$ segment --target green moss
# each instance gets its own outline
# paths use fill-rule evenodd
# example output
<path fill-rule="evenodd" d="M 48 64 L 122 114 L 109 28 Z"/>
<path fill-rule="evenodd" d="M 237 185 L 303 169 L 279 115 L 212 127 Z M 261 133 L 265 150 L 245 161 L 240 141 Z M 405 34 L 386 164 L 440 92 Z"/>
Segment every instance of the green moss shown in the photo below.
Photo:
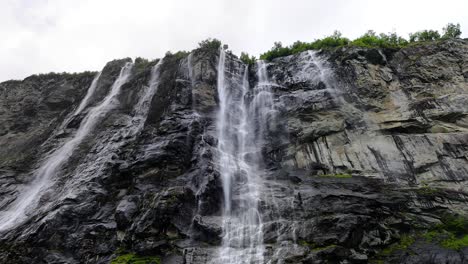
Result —
<path fill-rule="evenodd" d="M 432 230 L 432 231 L 427 232 L 422 235 L 426 240 L 428 242 L 434 242 L 447 249 L 459 250 L 463 248 L 468 247 L 468 234 L 463 235 L 461 236 L 457 236 L 453 233 L 445 230 L 440 231 L 436 230 Z"/>
<path fill-rule="evenodd" d="M 393 244 L 385 248 L 379 253 L 375 257 L 370 263 L 379 263 L 384 259 L 398 251 L 403 251 L 413 255 L 413 253 L 409 248 L 416 240 L 420 241 L 422 240 L 431 243 L 437 244 L 444 248 L 455 250 L 459 250 L 468 247 L 468 219 L 463 216 L 447 214 L 441 218 L 441 223 L 434 226 L 424 233 L 418 233 L 410 235 L 402 235 L 399 242 Z"/>
<path fill-rule="evenodd" d="M 447 133 L 452 132 L 447 128 L 442 126 L 436 125 L 430 128 L 430 130 L 431 133 Z"/>
<path fill-rule="evenodd" d="M 156 256 L 140 256 L 136 255 L 133 253 L 126 253 L 128 254 L 121 255 L 117 257 L 111 261 L 111 264 L 160 264 L 161 262 L 160 258 Z"/>
<path fill-rule="evenodd" d="M 410 246 L 415 242 L 415 238 L 413 236 L 407 235 L 402 235 L 399 242 L 391 245 L 388 247 L 382 250 L 381 255 L 387 256 L 390 255 L 395 252 L 401 250 L 407 250 L 409 246 Z"/>
<path fill-rule="evenodd" d="M 464 235 L 463 237 L 457 238 L 455 236 L 451 236 L 447 239 L 443 240 L 441 243 L 441 245 L 445 248 L 456 250 L 459 250 L 463 248 L 468 247 L 468 235 Z"/>
<path fill-rule="evenodd" d="M 343 173 L 339 173 L 335 174 L 327 174 L 319 175 L 317 176 L 322 177 L 339 178 L 352 178 L 352 175 L 351 174 Z"/>
<path fill-rule="evenodd" d="M 445 248 L 456 250 L 466 247 L 468 247 L 468 219 L 462 216 L 456 215 L 445 215 L 441 220 L 442 223 L 435 226 L 430 230 L 421 236 L 428 242 L 432 242 L 436 243 Z"/>
<path fill-rule="evenodd" d="M 468 234 L 468 220 L 466 217 L 459 215 L 455 215 L 447 214 L 442 217 L 441 222 L 443 222 L 435 227 L 440 230 L 442 230 L 440 229 L 446 230 L 455 234 L 459 236 Z"/>
<path fill-rule="evenodd" d="M 335 247 L 338 245 L 332 244 L 324 246 L 318 247 L 315 243 L 303 240 L 301 240 L 297 243 L 303 246 L 309 247 L 312 251 L 319 251 L 324 250 Z"/>
<path fill-rule="evenodd" d="M 314 243 L 306 241 L 307 240 L 299 240 L 298 243 L 299 244 L 303 246 L 305 246 L 313 248 L 315 245 Z"/>
<path fill-rule="evenodd" d="M 440 232 L 433 230 L 431 231 L 429 231 L 423 234 L 422 237 L 425 238 L 426 241 L 431 242 L 440 235 Z"/>
<path fill-rule="evenodd" d="M 424 186 L 422 187 L 415 190 L 415 191 L 418 195 L 427 196 L 431 196 L 436 194 L 440 192 L 438 191 L 440 190 L 426 186 Z"/>
<path fill-rule="evenodd" d="M 332 245 L 329 245 L 321 247 L 314 247 L 313 246 L 312 251 L 320 251 L 336 247 L 338 246 L 334 244 L 330 244 Z"/>

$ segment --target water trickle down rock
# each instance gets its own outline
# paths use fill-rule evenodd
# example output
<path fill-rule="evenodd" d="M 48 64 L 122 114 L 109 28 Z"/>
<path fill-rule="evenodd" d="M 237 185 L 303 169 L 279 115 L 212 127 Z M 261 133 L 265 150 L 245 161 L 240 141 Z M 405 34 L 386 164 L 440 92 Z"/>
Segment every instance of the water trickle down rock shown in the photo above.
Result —
<path fill-rule="evenodd" d="M 442 263 L 449 258 L 452 263 L 463 263 L 467 255 L 466 248 L 454 250 L 417 236 L 445 220 L 444 215 L 466 214 L 467 208 L 467 81 L 468 44 L 466 40 L 448 40 L 395 50 L 348 47 L 327 51 L 302 53 L 247 67 L 229 52 L 225 53 L 223 86 L 218 85 L 219 49 L 202 48 L 192 51 L 190 59 L 179 55 L 167 55 L 160 66 L 158 85 L 149 103 L 148 115 L 144 122 L 136 121 L 139 132 L 124 136 L 135 113 L 134 109 L 149 87 L 154 62 L 139 62 L 133 67 L 132 74 L 117 96 L 119 104 L 105 115 L 69 159 L 58 180 L 41 198 L 42 207 L 23 224 L 0 233 L 0 263 L 108 263 L 123 251 L 138 255 L 157 255 L 165 263 L 261 262 L 268 263 L 364 263 L 374 261 L 393 263 Z M 126 60 L 110 62 L 102 72 L 90 102 L 65 128 L 63 133 L 55 133 L 67 117 L 74 114 L 96 74 L 32 76 L 22 81 L 0 83 L 0 196 L 2 209 L 16 196 L 15 187 L 29 181 L 31 172 L 73 135 L 86 115 L 104 99 Z M 221 148 L 231 158 L 230 207 L 227 213 L 224 206 L 223 171 L 219 165 Z M 395 249 L 401 238 L 414 243 Z M 228 225 L 228 221 L 242 223 L 239 230 Z M 221 117 L 225 117 L 225 126 L 220 126 Z M 222 86 L 226 94 L 217 94 Z M 246 254 L 233 256 L 236 251 Z"/>

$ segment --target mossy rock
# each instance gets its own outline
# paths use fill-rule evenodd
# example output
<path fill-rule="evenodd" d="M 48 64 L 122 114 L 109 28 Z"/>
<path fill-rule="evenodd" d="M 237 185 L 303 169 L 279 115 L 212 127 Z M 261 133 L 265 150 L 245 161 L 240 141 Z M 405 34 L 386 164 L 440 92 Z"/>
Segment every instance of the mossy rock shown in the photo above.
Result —
<path fill-rule="evenodd" d="M 111 261 L 111 264 L 160 264 L 161 262 L 160 258 L 157 256 L 139 256 L 133 253 L 126 253 L 128 254 L 124 254 L 117 257 Z"/>

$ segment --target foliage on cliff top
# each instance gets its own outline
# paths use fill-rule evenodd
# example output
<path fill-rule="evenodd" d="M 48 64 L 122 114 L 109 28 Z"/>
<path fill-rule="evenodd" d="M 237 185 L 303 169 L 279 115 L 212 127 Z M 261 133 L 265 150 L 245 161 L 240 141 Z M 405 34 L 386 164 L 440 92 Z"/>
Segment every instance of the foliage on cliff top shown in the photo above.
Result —
<path fill-rule="evenodd" d="M 215 50 L 219 50 L 219 49 L 221 46 L 221 41 L 215 38 L 213 39 L 209 38 L 207 39 L 202 41 L 198 43 L 199 45 L 198 49 Z"/>
<path fill-rule="evenodd" d="M 312 42 L 305 42 L 297 41 L 289 46 L 283 46 L 281 42 L 275 42 L 273 47 L 268 51 L 260 55 L 260 59 L 265 60 L 271 60 L 275 58 L 294 54 L 309 50 L 329 49 L 346 46 L 353 46 L 371 48 L 401 48 L 409 45 L 413 43 L 432 41 L 443 39 L 459 38 L 461 35 L 460 24 L 456 24 L 449 23 L 443 28 L 443 32 L 442 36 L 437 30 L 424 30 L 409 34 L 409 38 L 408 40 L 400 36 L 393 32 L 387 34 L 383 33 L 379 34 L 372 30 L 370 30 L 360 37 L 351 41 L 350 39 L 343 37 L 339 31 L 335 31 L 333 34 L 322 39 L 318 39 Z"/>
<path fill-rule="evenodd" d="M 240 59 L 242 62 L 248 65 L 252 65 L 255 64 L 256 60 L 255 56 L 251 56 L 247 53 L 243 52 L 241 52 Z"/>

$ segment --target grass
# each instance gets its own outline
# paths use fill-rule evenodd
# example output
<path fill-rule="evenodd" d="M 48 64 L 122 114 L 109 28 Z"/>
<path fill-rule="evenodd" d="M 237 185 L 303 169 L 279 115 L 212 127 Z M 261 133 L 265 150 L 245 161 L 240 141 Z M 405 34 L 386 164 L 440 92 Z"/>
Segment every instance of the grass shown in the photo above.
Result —
<path fill-rule="evenodd" d="M 161 262 L 160 258 L 156 256 L 139 256 L 133 253 L 126 253 L 128 254 L 121 255 L 117 257 L 111 261 L 111 264 L 160 264 Z"/>

